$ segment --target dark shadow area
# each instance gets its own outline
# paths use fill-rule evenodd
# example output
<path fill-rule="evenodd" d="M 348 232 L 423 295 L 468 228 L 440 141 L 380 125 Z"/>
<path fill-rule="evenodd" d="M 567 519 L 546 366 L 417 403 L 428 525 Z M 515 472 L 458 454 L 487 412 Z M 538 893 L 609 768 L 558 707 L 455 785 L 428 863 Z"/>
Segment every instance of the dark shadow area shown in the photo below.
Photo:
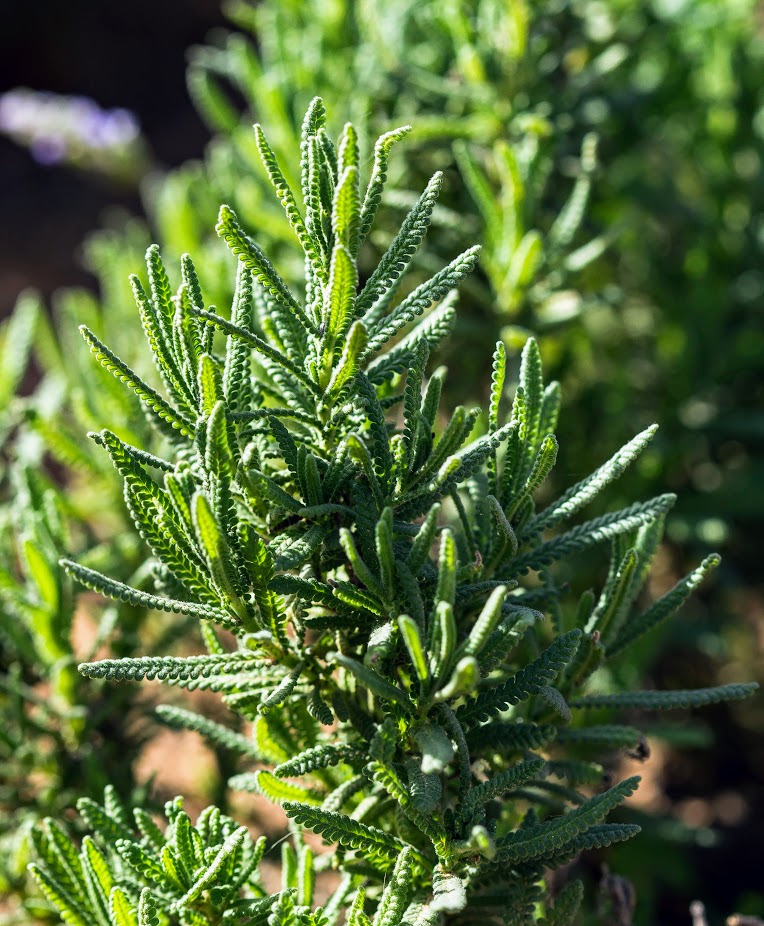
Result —
<path fill-rule="evenodd" d="M 34 4 L 14 3 L 3 9 L 3 28 L 0 32 L 0 93 L 19 86 L 65 94 L 89 96 L 103 107 L 126 107 L 137 116 L 155 162 L 171 167 L 201 154 L 209 136 L 188 98 L 184 80 L 186 50 L 224 22 L 218 0 L 175 0 L 159 3 L 141 0 L 125 4 L 95 4 L 82 0 L 64 4 L 51 0 Z M 87 283 L 88 277 L 75 256 L 83 237 L 97 225 L 104 209 L 114 204 L 135 211 L 140 207 L 136 189 L 125 188 L 94 175 L 59 166 L 47 167 L 36 162 L 29 152 L 0 136 L 0 312 L 6 316 L 20 290 L 33 285 L 46 296 L 59 287 Z"/>

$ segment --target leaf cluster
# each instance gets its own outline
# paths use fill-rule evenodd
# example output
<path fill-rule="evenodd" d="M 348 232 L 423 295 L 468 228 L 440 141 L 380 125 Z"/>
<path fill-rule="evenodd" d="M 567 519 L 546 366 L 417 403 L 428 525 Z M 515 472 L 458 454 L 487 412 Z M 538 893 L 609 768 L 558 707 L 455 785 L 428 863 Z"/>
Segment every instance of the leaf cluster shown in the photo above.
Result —
<path fill-rule="evenodd" d="M 39 861 L 31 869 L 46 899 L 56 908 L 68 926 L 152 926 L 163 923 L 193 926 L 204 924 L 264 924 L 271 919 L 286 926 L 328 926 L 335 921 L 348 886 L 338 892 L 333 911 L 312 910 L 315 876 L 311 851 L 300 845 L 299 856 L 288 846 L 282 891 L 270 893 L 263 887 L 259 866 L 266 849 L 266 837 L 253 841 L 246 827 L 238 826 L 215 807 L 207 807 L 193 824 L 179 797 L 166 804 L 164 829 L 144 809 L 134 808 L 130 814 L 109 787 L 102 805 L 84 797 L 77 804 L 89 831 L 78 848 L 61 825 L 50 819 L 33 832 Z"/>
<path fill-rule="evenodd" d="M 674 497 L 663 496 L 585 521 L 568 523 L 644 449 L 655 429 L 642 433 L 592 474 L 537 511 L 536 499 L 555 463 L 559 387 L 545 384 L 537 344 L 528 340 L 510 403 L 506 348 L 496 344 L 488 409 L 441 409 L 442 368 L 428 374 L 428 359 L 453 326 L 455 289 L 476 263 L 478 249 L 470 248 L 408 292 L 399 288 L 430 221 L 442 177 L 435 174 L 371 275 L 362 279 L 357 262 L 382 197 L 390 150 L 408 131 L 402 127 L 378 139 L 368 180 L 362 183 L 357 133 L 348 123 L 335 144 L 328 136 L 323 102 L 315 98 L 302 123 L 299 184 L 291 184 L 259 125 L 254 136 L 264 167 L 304 258 L 305 280 L 300 291 L 289 285 L 229 207 L 221 207 L 217 231 L 236 259 L 236 288 L 229 314 L 209 305 L 191 257 L 184 256 L 174 286 L 156 248 L 148 249 L 146 282 L 131 278 L 135 301 L 164 388 L 153 387 L 85 327 L 82 333 L 97 361 L 135 395 L 167 448 L 160 456 L 138 449 L 107 429 L 93 435 L 123 479 L 126 506 L 149 551 L 160 588 L 152 594 L 66 560 L 63 566 L 90 588 L 143 607 L 190 615 L 205 622 L 208 656 L 111 660 L 82 665 L 84 674 L 107 679 L 155 678 L 178 686 L 211 688 L 252 725 L 252 740 L 180 710 L 164 711 L 170 723 L 199 730 L 221 746 L 275 767 L 235 777 L 232 786 L 260 792 L 281 805 L 291 819 L 335 845 L 336 864 L 375 892 L 401 869 L 425 900 L 416 922 L 466 908 L 507 887 L 502 910 L 511 910 L 513 878 L 526 887 L 582 850 L 629 838 L 637 827 L 603 821 L 636 787 L 635 778 L 589 796 L 579 788 L 603 778 L 591 755 L 576 756 L 577 745 L 612 745 L 611 728 L 589 724 L 583 710 L 612 703 L 587 691 L 595 670 L 674 612 L 717 561 L 712 559 L 646 611 L 633 613 Z M 571 610 L 554 580 L 554 564 L 608 542 L 612 551 L 610 574 L 598 599 L 587 595 Z M 750 692 L 752 685 L 674 697 L 644 692 L 614 699 L 611 706 L 683 707 Z M 213 627 L 230 630 L 237 648 L 225 647 Z"/>

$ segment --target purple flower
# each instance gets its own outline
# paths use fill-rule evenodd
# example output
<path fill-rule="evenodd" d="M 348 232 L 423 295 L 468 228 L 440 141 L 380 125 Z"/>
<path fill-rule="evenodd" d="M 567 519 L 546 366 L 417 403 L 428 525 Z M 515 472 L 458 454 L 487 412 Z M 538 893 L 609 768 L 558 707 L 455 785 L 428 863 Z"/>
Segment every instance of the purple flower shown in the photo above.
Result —
<path fill-rule="evenodd" d="M 0 131 L 30 150 L 34 158 L 43 164 L 50 165 L 65 161 L 90 162 L 107 170 L 109 165 L 102 163 L 103 157 L 120 156 L 140 140 L 140 128 L 137 120 L 131 112 L 123 108 L 104 110 L 92 99 L 82 96 L 66 96 L 20 88 L 0 94 Z"/>

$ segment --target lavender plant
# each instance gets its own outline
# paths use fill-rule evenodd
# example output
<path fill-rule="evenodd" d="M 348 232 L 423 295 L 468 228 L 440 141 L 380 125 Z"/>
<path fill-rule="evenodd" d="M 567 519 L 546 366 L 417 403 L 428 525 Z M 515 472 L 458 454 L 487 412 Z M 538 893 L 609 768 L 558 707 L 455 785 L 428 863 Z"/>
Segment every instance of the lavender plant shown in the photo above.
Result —
<path fill-rule="evenodd" d="M 99 650 L 117 656 L 172 650 L 173 638 L 188 632 L 187 623 L 161 629 L 146 627 L 147 610 L 124 602 L 96 610 L 82 597 L 58 562 L 64 552 L 139 587 L 152 582 L 142 542 L 122 507 L 121 482 L 108 461 L 93 455 L 63 416 L 71 416 L 82 430 L 107 415 L 118 418 L 124 438 L 146 443 L 153 437 L 137 399 L 81 353 L 73 312 L 100 332 L 103 319 L 94 299 L 71 294 L 57 304 L 61 332 L 57 332 L 34 296 L 25 293 L 2 335 L 0 388 L 0 686 L 0 895 L 9 902 L 0 917 L 1 922 L 18 923 L 24 914 L 39 917 L 39 905 L 27 877 L 31 825 L 45 815 L 62 813 L 83 793 L 95 798 L 109 781 L 125 799 L 134 793 L 133 762 L 156 724 L 147 705 L 136 705 L 137 686 L 92 685 L 75 670 L 78 662 Z M 29 370 L 32 349 L 44 363 L 44 373 L 32 396 L 20 395 Z"/>
<path fill-rule="evenodd" d="M 208 653 L 190 657 L 152 656 L 94 661 L 79 667 L 87 677 L 117 681 L 155 679 L 180 688 L 213 690 L 252 727 L 248 735 L 183 709 L 164 707 L 167 722 L 196 730 L 261 767 L 232 778 L 231 787 L 261 793 L 280 805 L 292 823 L 296 848 L 284 850 L 283 891 L 268 894 L 254 874 L 265 846 L 212 807 L 193 826 L 177 801 L 169 806 L 165 832 L 136 807 L 133 824 L 109 791 L 102 806 L 85 799 L 79 809 L 93 832 L 79 851 L 53 822 L 38 837 L 37 879 L 49 899 L 69 924 L 335 923 L 345 905 L 350 926 L 489 921 L 569 923 L 582 894 L 573 882 L 551 907 L 546 875 L 583 851 L 630 838 L 639 827 L 606 819 L 637 788 L 637 777 L 606 787 L 602 759 L 612 749 L 641 749 L 640 730 L 612 722 L 611 711 L 688 708 L 749 695 L 756 685 L 739 684 L 689 691 L 605 691 L 599 668 L 670 616 L 718 562 L 713 556 L 645 611 L 635 608 L 674 498 L 667 494 L 564 528 L 649 444 L 654 427 L 639 434 L 595 472 L 537 511 L 535 498 L 555 463 L 560 388 L 544 384 L 538 347 L 531 338 L 523 350 L 518 385 L 509 403 L 506 347 L 494 351 L 488 409 L 442 409 L 443 367 L 431 372 L 427 361 L 455 324 L 455 290 L 475 266 L 479 249 L 470 247 L 408 293 L 401 284 L 430 223 L 443 176 L 435 174 L 372 273 L 361 279 L 357 265 L 380 204 L 392 149 L 409 128 L 389 131 L 376 142 L 370 177 L 362 184 L 357 133 L 347 123 L 336 146 L 326 133 L 324 103 L 315 98 L 304 117 L 297 197 L 259 125 L 254 141 L 304 257 L 304 289 L 290 287 L 228 206 L 221 207 L 217 229 L 236 259 L 235 292 L 229 316 L 209 305 L 191 257 L 183 256 L 176 290 L 155 246 L 147 254 L 147 281 L 131 278 L 137 308 L 163 388 L 154 388 L 85 326 L 82 333 L 97 361 L 136 396 L 163 441 L 149 452 L 106 428 L 91 435 L 122 476 L 127 508 L 148 548 L 155 588 L 148 592 L 72 560 L 61 563 L 79 582 L 117 601 L 199 619 Z M 611 543 L 610 572 L 601 594 L 573 598 L 554 581 L 556 564 Z M 315 867 L 339 870 L 342 881 L 325 908 L 312 910 L 313 861 L 298 835 L 307 829 L 322 837 L 326 847 Z"/>
<path fill-rule="evenodd" d="M 59 294 L 49 315 L 32 296 L 22 296 L 11 321 L 0 334 L 4 345 L 0 389 L 0 433 L 3 505 L 13 508 L 14 482 L 26 471 L 56 471 L 44 488 L 64 514 L 76 555 L 97 545 L 82 561 L 144 590 L 149 587 L 132 522 L 120 508 L 121 485 L 106 456 L 93 456 L 83 444 L 83 433 L 107 420 L 121 421 L 123 440 L 152 451 L 156 439 L 140 414 L 138 399 L 76 351 L 74 318 L 83 321 L 144 379 L 150 374 L 136 334 L 139 323 L 123 287 L 115 284 L 146 248 L 148 231 L 137 222 L 91 235 L 86 246 L 86 263 L 99 280 L 100 298 L 80 290 Z M 219 195 L 235 193 L 235 210 L 249 221 L 268 213 L 266 243 L 288 284 L 298 283 L 302 270 L 275 218 L 279 205 L 268 196 L 268 180 L 251 169 L 257 155 L 251 142 L 250 113 L 221 121 L 222 110 L 213 103 L 225 97 L 216 75 L 244 91 L 249 108 L 266 97 L 252 88 L 254 53 L 241 36 L 231 37 L 225 48 L 201 50 L 193 56 L 188 82 L 201 108 L 219 129 L 204 165 L 189 165 L 147 185 L 146 207 L 165 254 L 194 253 L 209 298 L 219 304 L 230 299 L 233 280 L 213 243 L 206 215 L 216 207 Z M 8 627 L 27 626 L 28 645 L 19 649 L 17 638 L 0 637 L 0 665 L 9 678 L 25 677 L 24 698 L 0 698 L 2 726 L 13 731 L 7 750 L 18 761 L 17 741 L 27 742 L 23 762 L 8 763 L 4 777 L 7 841 L 14 846 L 7 877 L 0 876 L 1 889 L 28 901 L 21 877 L 28 852 L 28 817 L 58 812 L 73 796 L 66 787 L 30 788 L 32 767 L 45 752 L 47 726 L 31 727 L 22 719 L 36 712 L 33 696 L 42 664 L 30 655 L 44 645 L 27 616 L 37 605 L 35 591 L 20 615 L 17 601 L 5 609 Z M 304 86 L 335 84 L 340 75 L 349 87 L 357 82 L 350 69 L 328 54 L 310 75 L 290 66 L 283 71 L 265 114 L 282 144 L 299 141 L 299 116 L 293 98 L 306 99 Z M 100 736 L 97 715 L 78 678 L 61 710 L 74 709 L 83 720 L 77 738 L 53 737 L 60 747 L 49 763 L 68 781 L 80 766 L 82 744 Z M 147 610 L 139 605 L 122 603 L 107 611 L 101 636 L 116 655 L 128 653 L 139 641 L 151 653 L 157 641 L 145 622 Z M 273 5 L 257 28 L 260 57 L 258 87 L 274 75 L 272 40 L 296 11 Z M 521 223 L 532 221 L 530 162 L 536 172 L 543 172 L 542 160 L 529 144 L 522 160 L 518 198 L 526 200 Z M 117 767 L 111 767 L 104 753 L 81 785 L 93 797 L 102 783 L 102 773 L 122 778 L 124 749 L 116 749 Z M 98 715 L 121 714 L 127 709 L 132 689 L 116 691 L 100 688 Z M 22 580 L 16 547 L 9 536 L 0 550 L 0 560 L 10 590 Z M 61 543 L 42 545 L 44 568 L 56 584 L 67 589 L 70 582 L 58 565 Z M 367 274 L 391 237 L 380 227 L 362 255 L 361 275 Z M 417 198 L 393 180 L 384 194 L 396 212 Z M 358 39 L 367 50 L 374 44 L 370 37 L 394 22 L 397 12 L 374 24 L 371 7 L 361 17 L 370 27 L 369 41 Z M 334 19 L 318 6 L 314 24 L 334 43 Z M 458 23 L 449 18 L 441 24 L 446 45 L 468 41 L 457 37 Z M 532 284 L 534 261 L 529 261 L 514 292 L 519 296 Z M 454 214 L 440 205 L 434 212 L 435 220 L 455 227 Z M 27 100 L 11 96 L 4 102 L 15 112 Z M 64 642 L 68 662 L 76 661 L 70 634 Z M 65 599 L 66 624 L 73 617 L 75 599 Z M 491 305 L 487 292 L 478 287 L 481 305 Z M 59 147 L 60 139 L 45 137 L 42 143 Z M 364 140 L 377 127 L 360 126 Z M 247 30 L 244 8 L 235 19 Z M 375 122 L 387 124 L 388 115 L 380 112 Z M 56 730 L 62 726 L 55 715 L 48 720 Z M 380 76 L 389 68 L 380 61 Z M 22 115 L 36 115 L 29 106 Z M 131 170 L 141 168 L 134 157 Z M 377 92 L 368 85 L 365 95 Z"/>

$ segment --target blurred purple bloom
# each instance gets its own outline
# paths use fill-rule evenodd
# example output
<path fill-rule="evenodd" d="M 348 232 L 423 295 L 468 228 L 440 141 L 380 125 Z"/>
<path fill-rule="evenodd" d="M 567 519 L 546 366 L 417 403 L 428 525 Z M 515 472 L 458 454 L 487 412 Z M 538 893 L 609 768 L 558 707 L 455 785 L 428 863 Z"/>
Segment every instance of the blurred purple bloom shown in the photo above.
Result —
<path fill-rule="evenodd" d="M 136 117 L 123 107 L 104 111 L 93 99 L 82 96 L 67 96 L 18 88 L 0 95 L 0 131 L 28 148 L 37 161 L 47 165 L 69 160 L 94 159 L 100 152 L 106 155 L 123 153 L 140 138 L 140 129 Z"/>
<path fill-rule="evenodd" d="M 49 166 L 62 162 L 66 159 L 67 152 L 66 143 L 60 138 L 42 137 L 31 141 L 29 147 L 30 151 L 35 160 L 42 165 Z"/>

